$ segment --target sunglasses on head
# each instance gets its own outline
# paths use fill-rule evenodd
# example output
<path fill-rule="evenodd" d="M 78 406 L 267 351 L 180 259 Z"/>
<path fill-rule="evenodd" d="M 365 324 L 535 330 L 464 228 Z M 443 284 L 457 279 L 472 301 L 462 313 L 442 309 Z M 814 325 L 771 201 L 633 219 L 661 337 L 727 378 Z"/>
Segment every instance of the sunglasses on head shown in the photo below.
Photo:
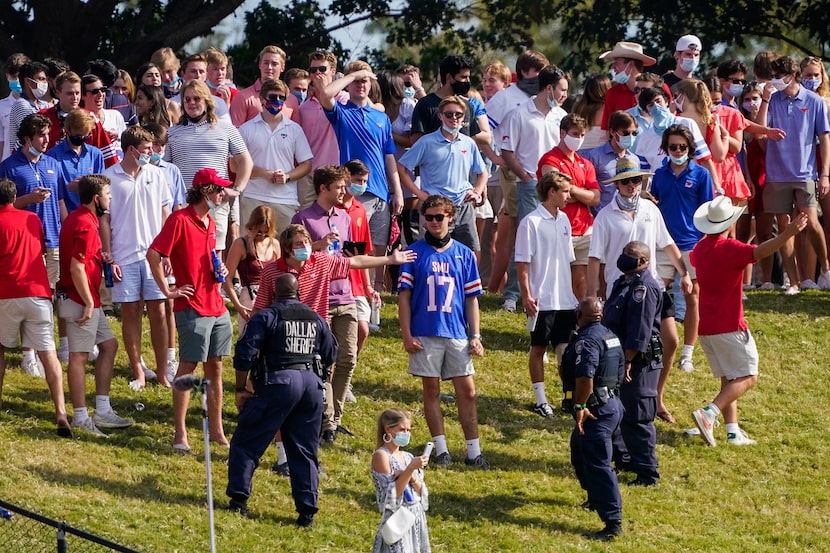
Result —
<path fill-rule="evenodd" d="M 629 177 L 621 179 L 618 181 L 622 184 L 640 184 L 642 181 L 642 176 L 637 176 Z"/>
<path fill-rule="evenodd" d="M 443 112 L 442 114 L 445 118 L 450 119 L 462 119 L 464 116 L 464 112 Z"/>
<path fill-rule="evenodd" d="M 313 67 L 310 67 L 308 70 L 309 73 L 312 74 L 319 72 L 323 73 L 327 71 L 327 67 L 325 66 L 317 66 Z"/>
<path fill-rule="evenodd" d="M 426 221 L 433 221 L 442 222 L 444 219 L 446 215 L 442 213 L 438 213 L 440 214 L 424 214 L 424 217 Z"/>
<path fill-rule="evenodd" d="M 684 152 L 688 150 L 688 145 L 686 144 L 670 144 L 668 147 L 670 151 L 675 152 L 677 151 Z"/>

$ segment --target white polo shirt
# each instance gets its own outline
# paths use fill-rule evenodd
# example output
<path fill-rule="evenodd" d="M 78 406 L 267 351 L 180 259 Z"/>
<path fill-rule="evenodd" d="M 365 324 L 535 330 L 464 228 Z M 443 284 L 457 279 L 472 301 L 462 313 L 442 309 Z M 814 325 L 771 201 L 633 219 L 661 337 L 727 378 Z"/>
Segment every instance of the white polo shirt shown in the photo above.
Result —
<path fill-rule="evenodd" d="M 146 253 L 152 242 L 161 230 L 163 223 L 162 207 L 167 206 L 170 210 L 172 202 L 164 171 L 158 167 L 148 164 L 142 167 L 135 179 L 125 172 L 120 162 L 105 170 L 104 174 L 110 178 L 112 199 L 110 205 L 111 231 L 111 250 L 116 263 L 122 266 L 146 259 Z"/>
<path fill-rule="evenodd" d="M 518 226 L 515 245 L 515 262 L 529 263 L 529 292 L 537 299 L 539 311 L 556 311 L 576 309 L 578 301 L 572 290 L 571 262 L 575 261 L 570 222 L 566 214 L 559 210 L 555 217 L 541 204 L 523 219 Z"/>
<path fill-rule="evenodd" d="M 607 284 L 606 297 L 608 297 L 617 278 L 622 275 L 616 265 L 617 258 L 621 255 L 625 246 L 632 241 L 640 241 L 649 246 L 651 257 L 648 269 L 661 286 L 663 282 L 657 273 L 656 250 L 675 243 L 669 233 L 659 208 L 652 202 L 641 198 L 633 219 L 628 212 L 622 211 L 614 199 L 598 213 L 594 221 L 589 257 L 596 258 L 605 265 L 604 275 Z"/>
<path fill-rule="evenodd" d="M 494 129 L 503 123 L 508 114 L 527 101 L 531 97 L 515 85 L 511 85 L 495 94 L 486 104 L 486 112 L 492 129 Z"/>
<path fill-rule="evenodd" d="M 255 166 L 271 170 L 281 169 L 286 174 L 299 163 L 312 159 L 313 155 L 301 126 L 284 116 L 273 130 L 260 115 L 240 126 L 239 131 L 253 160 Z M 274 184 L 268 179 L 251 177 L 244 191 L 244 197 L 264 202 L 293 206 L 299 206 L 296 181 L 290 181 L 285 184 Z"/>
<path fill-rule="evenodd" d="M 519 164 L 532 175 L 536 174 L 539 161 L 544 154 L 558 145 L 561 120 L 568 114 L 563 109 L 557 106 L 553 108 L 545 115 L 540 112 L 531 98 L 515 109 L 509 112 L 496 133 L 497 137 L 497 144 L 501 149 L 513 152 Z"/>

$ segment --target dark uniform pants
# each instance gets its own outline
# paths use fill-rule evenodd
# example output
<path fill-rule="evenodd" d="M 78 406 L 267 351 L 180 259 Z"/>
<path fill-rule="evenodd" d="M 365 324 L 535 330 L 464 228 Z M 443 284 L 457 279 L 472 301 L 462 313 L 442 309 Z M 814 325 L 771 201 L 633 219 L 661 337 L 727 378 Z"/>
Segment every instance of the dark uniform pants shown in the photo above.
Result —
<path fill-rule="evenodd" d="M 653 422 L 656 415 L 657 405 L 656 390 L 660 372 L 657 362 L 645 363 L 635 360 L 630 373 L 632 382 L 623 382 L 620 388 L 620 398 L 624 409 L 624 413 L 618 430 L 614 435 L 614 459 L 618 467 L 634 472 L 643 481 L 655 483 L 659 480 L 658 463 L 656 455 L 656 431 Z"/>
<path fill-rule="evenodd" d="M 571 437 L 571 461 L 581 486 L 587 493 L 590 504 L 597 512 L 602 521 L 622 521 L 622 502 L 617 477 L 612 467 L 612 434 L 618 427 L 623 415 L 623 407 L 619 398 L 614 397 L 609 399 L 608 404 L 590 409 L 598 420 L 587 420 L 583 423 L 584 435 L 580 435 L 575 427 Z"/>
<path fill-rule="evenodd" d="M 297 512 L 303 514 L 313 514 L 317 512 L 318 481 L 318 452 L 322 417 L 324 388 L 321 379 L 310 370 L 286 370 L 271 376 L 272 385 L 255 385 L 255 394 L 249 398 L 238 417 L 238 425 L 230 444 L 227 496 L 244 502 L 251 494 L 251 479 L 260 459 L 275 436 L 277 430 L 281 430 L 289 466 L 292 492 Z"/>

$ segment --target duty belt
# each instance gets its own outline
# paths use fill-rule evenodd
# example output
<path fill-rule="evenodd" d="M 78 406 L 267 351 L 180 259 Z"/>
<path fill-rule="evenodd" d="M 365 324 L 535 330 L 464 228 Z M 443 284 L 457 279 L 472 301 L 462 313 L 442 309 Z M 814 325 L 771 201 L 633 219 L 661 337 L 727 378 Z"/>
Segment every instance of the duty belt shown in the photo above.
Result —
<path fill-rule="evenodd" d="M 313 362 L 306 362 L 304 363 L 296 363 L 284 365 L 281 365 L 275 368 L 271 368 L 263 375 L 253 381 L 257 384 L 269 385 L 275 383 L 275 376 L 282 371 L 291 370 L 313 370 Z"/>
<path fill-rule="evenodd" d="M 618 396 L 618 389 L 613 389 L 606 386 L 602 386 L 598 387 L 595 387 L 585 404 L 590 408 L 607 404 L 609 399 Z"/>

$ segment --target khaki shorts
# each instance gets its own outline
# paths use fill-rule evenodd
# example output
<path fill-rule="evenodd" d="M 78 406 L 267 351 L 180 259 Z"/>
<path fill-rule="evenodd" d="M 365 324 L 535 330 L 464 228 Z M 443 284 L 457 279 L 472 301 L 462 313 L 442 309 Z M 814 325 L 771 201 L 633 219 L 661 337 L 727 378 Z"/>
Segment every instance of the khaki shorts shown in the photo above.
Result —
<path fill-rule="evenodd" d="M 756 344 L 749 330 L 739 331 L 707 336 L 699 336 L 700 343 L 710 365 L 711 371 L 714 377 L 730 380 L 758 374 L 758 354 Z"/>
<path fill-rule="evenodd" d="M 60 273 L 59 248 L 46 248 L 46 252 L 44 256 L 47 271 L 47 275 L 51 289 L 54 290 L 59 279 Z"/>
<path fill-rule="evenodd" d="M 505 215 L 516 218 L 518 216 L 517 193 L 517 186 L 516 177 L 507 167 L 501 167 L 498 171 L 499 180 L 502 192 L 502 209 Z"/>
<path fill-rule="evenodd" d="M 313 171 L 307 175 L 297 180 L 297 193 L 300 209 L 304 209 L 312 204 L 316 201 L 317 195 L 314 189 L 313 178 Z"/>
<path fill-rule="evenodd" d="M 277 237 L 290 224 L 293 216 L 298 212 L 299 208 L 296 206 L 266 202 L 259 200 L 244 197 L 244 192 L 240 206 L 242 222 L 241 227 L 245 229 L 251 214 L 256 207 L 263 205 L 270 207 L 274 213 L 275 228 Z"/>
<path fill-rule="evenodd" d="M 18 346 L 18 337 L 21 337 L 22 346 L 40 351 L 55 351 L 53 313 L 52 303 L 50 299 L 38 297 L 0 299 L 0 343 L 3 347 L 14 348 Z"/>
<path fill-rule="evenodd" d="M 423 350 L 409 354 L 409 374 L 422 377 L 439 377 L 444 380 L 471 375 L 475 373 L 471 356 L 469 352 L 469 341 L 465 339 L 453 339 L 441 337 L 425 336 L 427 337 L 416 337 L 423 346 Z"/>
<path fill-rule="evenodd" d="M 670 260 L 663 250 L 658 250 L 656 255 L 657 269 L 658 275 L 663 279 L 670 282 L 673 282 L 678 272 Z M 696 271 L 690 260 L 691 249 L 685 251 L 681 251 L 681 257 L 689 273 L 689 275 L 692 280 L 696 280 Z"/>
<path fill-rule="evenodd" d="M 587 234 L 580 236 L 572 236 L 572 244 L 574 249 L 575 259 L 570 265 L 587 266 L 588 262 L 588 256 L 591 240 L 591 233 L 590 230 Z"/>
<path fill-rule="evenodd" d="M 84 306 L 68 298 L 58 300 L 58 316 L 65 321 L 68 341 L 69 351 L 76 353 L 88 353 L 92 351 L 95 345 L 100 344 L 115 337 L 103 313 L 103 309 L 99 307 L 93 310 L 92 317 L 81 326 L 74 321 L 83 315 Z"/>
<path fill-rule="evenodd" d="M 794 206 L 798 208 L 818 208 L 817 193 L 817 183 L 813 179 L 805 182 L 766 182 L 763 192 L 763 204 L 766 212 L 773 214 L 791 214 Z"/>

